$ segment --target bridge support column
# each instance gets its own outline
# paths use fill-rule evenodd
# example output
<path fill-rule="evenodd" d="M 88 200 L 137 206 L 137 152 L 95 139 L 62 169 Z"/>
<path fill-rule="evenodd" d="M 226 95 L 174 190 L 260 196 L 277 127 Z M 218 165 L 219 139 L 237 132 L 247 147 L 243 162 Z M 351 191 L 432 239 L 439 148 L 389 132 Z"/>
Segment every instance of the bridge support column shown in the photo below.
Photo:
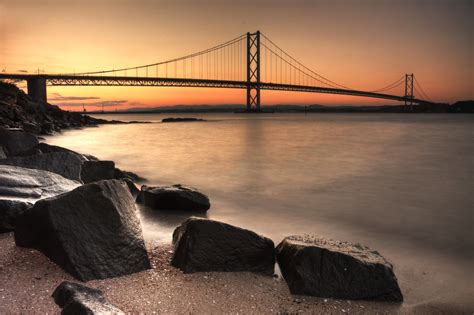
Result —
<path fill-rule="evenodd" d="M 258 31 L 254 33 L 247 33 L 247 98 L 246 111 L 249 112 L 254 111 L 261 112 L 260 103 L 260 32 Z"/>
<path fill-rule="evenodd" d="M 413 101 L 412 100 L 414 97 L 414 75 L 413 73 L 411 74 L 406 74 L 405 79 L 405 105 L 413 105 Z"/>
<path fill-rule="evenodd" d="M 41 102 L 47 102 L 47 101 L 46 78 L 40 76 L 27 80 L 27 86 L 28 94 L 34 101 Z"/>

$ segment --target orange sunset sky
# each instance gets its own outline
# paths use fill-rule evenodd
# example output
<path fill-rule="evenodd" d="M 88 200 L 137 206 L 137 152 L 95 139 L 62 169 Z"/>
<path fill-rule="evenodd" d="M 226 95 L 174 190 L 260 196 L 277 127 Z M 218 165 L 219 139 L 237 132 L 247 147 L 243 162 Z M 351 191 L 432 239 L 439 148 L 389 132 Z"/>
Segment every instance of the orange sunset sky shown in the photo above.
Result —
<path fill-rule="evenodd" d="M 339 83 L 356 89 L 373 90 L 391 83 L 406 73 L 413 73 L 432 100 L 440 102 L 453 102 L 464 99 L 473 99 L 473 0 L 286 0 L 261 1 L 231 0 L 171 1 L 155 0 L 0 0 L 0 71 L 11 73 L 28 72 L 60 73 L 93 71 L 142 65 L 166 60 L 203 50 L 250 31 L 260 30 L 305 65 Z M 48 87 L 48 101 L 70 110 L 82 110 L 82 103 L 90 110 L 97 109 L 103 104 L 110 109 L 181 104 L 244 104 L 246 91 L 223 89 L 147 87 Z M 364 98 L 320 94 L 262 91 L 262 105 L 275 104 L 392 104 L 394 102 Z M 402 95 L 402 89 L 391 92 Z"/>

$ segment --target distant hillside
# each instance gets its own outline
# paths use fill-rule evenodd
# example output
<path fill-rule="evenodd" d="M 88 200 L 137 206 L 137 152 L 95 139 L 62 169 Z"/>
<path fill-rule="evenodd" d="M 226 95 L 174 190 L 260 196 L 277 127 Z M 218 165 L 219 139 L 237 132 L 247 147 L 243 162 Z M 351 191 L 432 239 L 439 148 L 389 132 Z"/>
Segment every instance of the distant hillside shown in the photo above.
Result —
<path fill-rule="evenodd" d="M 474 101 L 469 100 L 467 101 L 460 101 L 451 105 L 447 104 L 426 104 L 413 106 L 397 105 L 367 106 L 327 106 L 314 104 L 305 106 L 301 105 L 275 105 L 263 106 L 262 108 L 268 111 L 280 113 L 305 112 L 323 112 L 336 113 L 340 112 L 355 113 L 359 112 L 366 113 L 400 113 L 404 112 L 419 113 L 474 113 Z M 228 104 L 226 105 L 181 105 L 157 107 L 151 107 L 133 108 L 120 111 L 104 112 L 105 113 L 172 113 L 230 113 L 243 110 L 245 106 L 236 104 Z M 94 111 L 90 114 L 99 114 L 103 111 Z"/>
<path fill-rule="evenodd" d="M 450 106 L 450 110 L 453 112 L 468 113 L 474 113 L 474 101 L 472 100 L 468 100 L 464 101 L 459 101 L 455 103 Z"/>

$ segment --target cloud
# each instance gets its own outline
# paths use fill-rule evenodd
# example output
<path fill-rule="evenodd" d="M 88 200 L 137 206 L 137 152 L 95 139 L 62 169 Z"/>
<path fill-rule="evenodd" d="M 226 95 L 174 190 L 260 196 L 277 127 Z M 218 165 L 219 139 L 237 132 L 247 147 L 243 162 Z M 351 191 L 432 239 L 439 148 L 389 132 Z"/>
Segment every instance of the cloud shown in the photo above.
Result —
<path fill-rule="evenodd" d="M 64 107 L 82 107 L 83 105 L 89 107 L 91 106 L 96 107 L 114 107 L 123 105 L 127 103 L 127 100 L 111 100 L 107 101 L 98 102 L 84 103 L 74 103 L 70 102 L 62 103 L 57 103 L 57 105 Z"/>
<path fill-rule="evenodd" d="M 90 104 L 83 103 L 85 104 L 81 103 L 71 103 L 68 102 L 64 103 L 56 103 L 54 104 L 62 107 L 82 107 L 86 105 L 88 106 Z"/>
<path fill-rule="evenodd" d="M 47 98 L 52 101 L 74 101 L 91 100 L 95 100 L 100 99 L 100 97 L 96 97 L 92 96 L 93 97 L 74 96 L 62 96 L 61 94 L 57 93 L 53 93 L 53 97 L 51 97 Z M 83 105 L 81 104 L 80 104 L 81 106 Z"/>
<path fill-rule="evenodd" d="M 129 101 L 127 100 L 112 100 L 108 101 L 99 102 L 91 103 L 87 104 L 90 106 L 102 106 L 106 107 L 117 106 L 123 105 Z"/>
<path fill-rule="evenodd" d="M 24 73 L 28 73 L 28 71 L 26 70 L 17 70 L 17 72 Z"/>

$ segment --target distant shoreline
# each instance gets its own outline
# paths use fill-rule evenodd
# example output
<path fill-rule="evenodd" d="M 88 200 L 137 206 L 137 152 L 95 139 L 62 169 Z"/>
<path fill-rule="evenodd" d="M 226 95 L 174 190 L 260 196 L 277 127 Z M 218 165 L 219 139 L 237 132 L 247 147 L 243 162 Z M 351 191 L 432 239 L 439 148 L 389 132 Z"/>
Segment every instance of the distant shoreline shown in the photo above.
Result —
<path fill-rule="evenodd" d="M 474 101 L 460 101 L 451 105 L 447 104 L 401 105 L 362 106 L 335 106 L 313 105 L 304 106 L 302 105 L 271 105 L 262 107 L 263 113 L 474 113 Z M 177 105 L 171 106 L 145 108 L 135 108 L 123 110 L 111 111 L 90 111 L 85 113 L 94 115 L 107 114 L 169 114 L 192 113 L 234 113 L 243 114 L 244 105 Z"/>

